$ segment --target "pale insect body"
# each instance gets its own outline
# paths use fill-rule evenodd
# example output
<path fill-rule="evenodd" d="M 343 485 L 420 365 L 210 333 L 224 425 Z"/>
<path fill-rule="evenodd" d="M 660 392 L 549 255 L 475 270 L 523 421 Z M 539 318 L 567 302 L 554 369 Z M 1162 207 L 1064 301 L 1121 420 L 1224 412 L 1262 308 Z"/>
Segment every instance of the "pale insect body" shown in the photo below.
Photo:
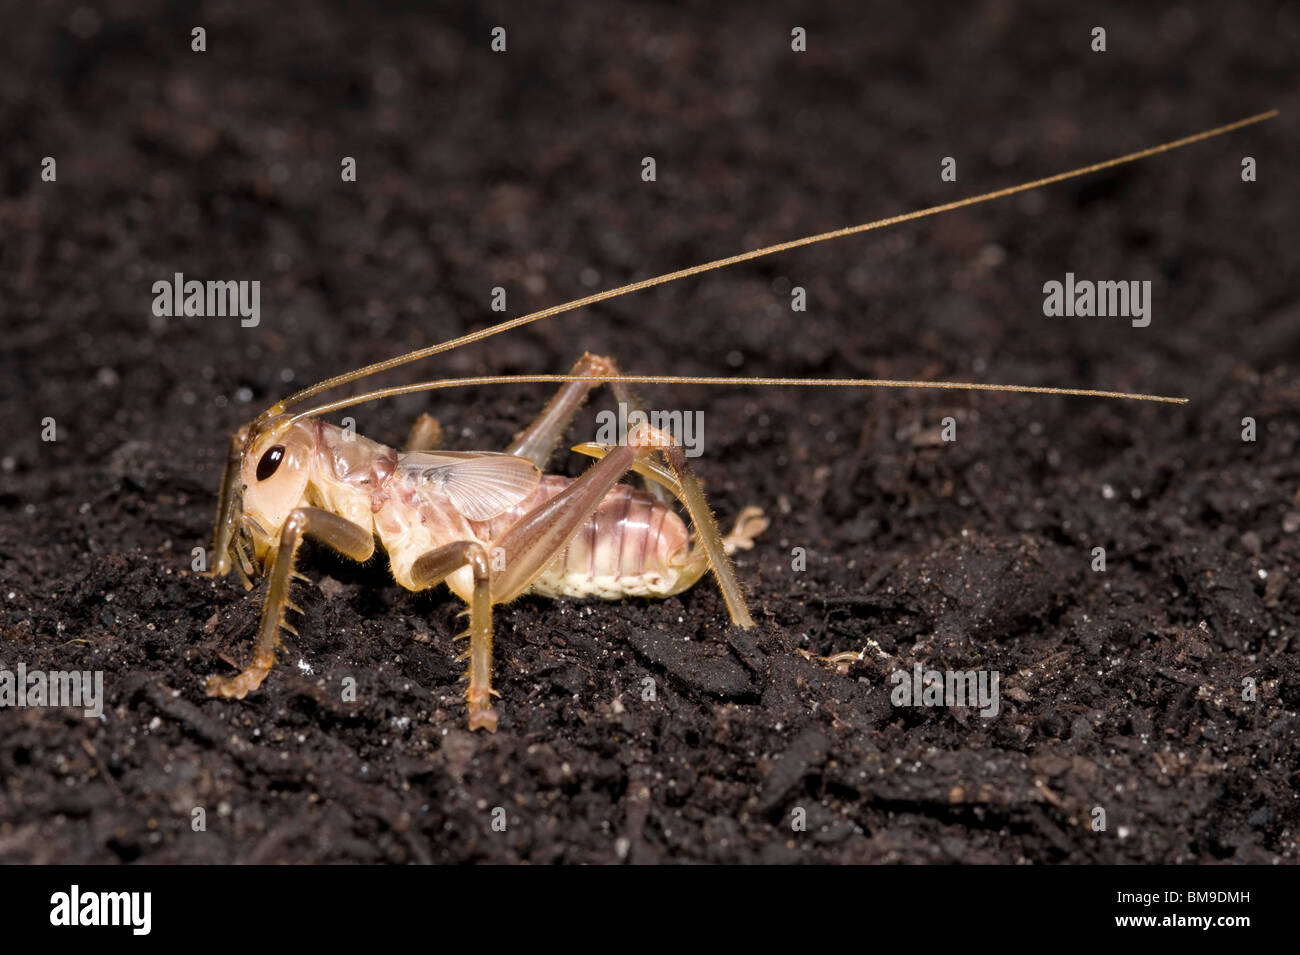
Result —
<path fill-rule="evenodd" d="M 471 606 L 468 695 L 471 728 L 496 729 L 497 716 L 490 699 L 491 606 L 525 595 L 586 598 L 667 597 L 691 587 L 713 564 L 740 547 L 748 547 L 767 524 L 757 507 L 744 510 L 733 534 L 717 540 L 711 517 L 693 546 L 685 524 L 663 499 L 615 481 L 630 469 L 682 496 L 681 478 L 693 483 L 682 456 L 661 433 L 648 429 L 579 479 L 543 474 L 541 468 L 591 385 L 583 383 L 565 386 L 545 413 L 504 453 L 412 450 L 398 451 L 315 418 L 285 423 L 273 422 L 242 451 L 239 477 L 244 546 L 260 564 L 272 567 L 272 581 L 254 662 L 237 676 L 210 678 L 209 694 L 240 698 L 257 687 L 269 672 L 279 629 L 293 629 L 284 619 L 285 609 L 298 609 L 287 599 L 297 548 L 307 532 L 359 560 L 371 555 L 376 538 L 387 553 L 392 574 L 399 585 L 418 592 L 440 582 Z M 615 370 L 611 360 L 587 355 L 574 368 L 576 374 Z M 664 453 L 680 475 L 645 463 L 655 449 Z M 719 573 L 739 596 L 729 565 Z M 581 450 L 605 457 L 606 448 L 585 445 Z"/>
<path fill-rule="evenodd" d="M 670 507 L 644 491 L 619 483 L 605 497 L 565 548 L 528 587 L 526 593 L 545 597 L 616 600 L 628 597 L 666 597 L 681 592 L 698 578 L 688 573 L 689 534 L 685 523 Z M 496 515 L 472 521 L 442 491 L 431 497 L 418 485 L 399 488 L 397 493 L 408 505 L 376 515 L 376 530 L 389 553 L 419 553 L 427 548 L 473 537 L 489 548 L 489 566 L 502 569 L 505 558 L 494 543 L 531 511 L 556 497 L 574 481 L 570 477 L 535 473 L 534 490 Z M 448 588 L 466 600 L 472 589 L 472 576 L 466 567 L 447 578 Z M 402 586 L 411 586 L 403 561 L 393 560 L 393 575 Z"/>
<path fill-rule="evenodd" d="M 411 590 L 420 589 L 412 575 L 413 564 L 420 555 L 459 541 L 477 541 L 488 550 L 490 569 L 503 569 L 505 557 L 495 543 L 529 513 L 566 491 L 574 479 L 560 475 L 545 475 L 528 459 L 504 453 L 397 451 L 322 421 L 299 422 L 276 448 L 290 442 L 306 451 L 283 459 L 274 472 L 244 490 L 245 513 L 260 526 L 280 527 L 293 507 L 319 506 L 375 533 L 387 553 L 395 582 Z M 664 597 L 679 593 L 699 578 L 689 561 L 690 541 L 685 523 L 665 502 L 625 484 L 614 485 L 566 547 L 524 591 L 542 596 L 585 598 Z M 473 592 L 473 573 L 468 565 L 446 577 L 447 588 L 468 602 Z M 285 485 L 271 513 L 263 502 L 274 499 L 278 482 Z"/>
<path fill-rule="evenodd" d="M 297 412 L 292 406 L 336 386 L 598 301 L 767 254 L 960 208 L 1141 159 L 1268 119 L 1271 112 L 1073 171 L 935 207 L 773 246 L 649 279 L 511 320 L 322 382 L 278 403 L 233 437 L 223 482 L 215 545 L 214 576 L 236 569 L 244 580 L 264 568 L 270 579 L 252 662 L 235 676 L 209 678 L 208 695 L 241 698 L 258 687 L 271 671 L 281 628 L 295 632 L 286 619 L 298 548 L 307 535 L 360 562 L 371 558 L 379 541 L 398 584 L 417 592 L 443 583 L 468 605 L 467 698 L 470 728 L 497 729 L 491 684 L 492 608 L 525 595 L 584 598 L 664 597 L 683 592 L 712 571 L 734 624 L 748 628 L 754 624 L 729 559 L 736 550 L 749 548 L 768 524 L 758 507 L 743 508 L 730 535 L 722 536 L 685 456 L 667 435 L 644 426 L 615 446 L 581 445 L 573 449 L 600 459 L 578 478 L 544 474 L 545 466 L 592 387 L 609 383 L 619 401 L 635 407 L 631 383 L 741 384 L 794 386 L 906 387 L 1025 392 L 1182 403 L 1186 399 L 1093 390 L 939 382 L 854 379 L 723 378 L 622 375 L 611 359 L 584 354 L 568 375 L 497 376 L 434 381 L 389 388 Z M 503 453 L 434 449 L 440 426 L 424 415 L 402 452 L 319 420 L 321 414 L 382 397 L 465 385 L 556 381 L 561 387 L 553 399 Z M 631 472 L 641 477 L 647 491 L 620 482 Z M 673 508 L 673 501 L 685 507 L 692 531 Z"/>

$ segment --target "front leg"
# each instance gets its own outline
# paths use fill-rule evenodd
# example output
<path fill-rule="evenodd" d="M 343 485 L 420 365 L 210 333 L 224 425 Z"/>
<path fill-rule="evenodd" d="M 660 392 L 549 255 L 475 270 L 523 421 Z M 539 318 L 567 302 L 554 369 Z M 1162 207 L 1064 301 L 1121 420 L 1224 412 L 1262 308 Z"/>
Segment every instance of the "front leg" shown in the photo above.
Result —
<path fill-rule="evenodd" d="M 297 633 L 284 617 L 286 609 L 301 610 L 289 600 L 290 584 L 296 575 L 294 568 L 297 551 L 305 534 L 309 535 L 344 555 L 359 562 L 367 560 L 375 553 L 373 532 L 326 510 L 312 507 L 300 507 L 291 512 L 282 529 L 280 543 L 272 560 L 268 590 L 259 626 L 259 634 L 252 662 L 234 677 L 212 676 L 206 683 L 207 696 L 241 699 L 261 685 L 273 665 L 281 628 Z"/>

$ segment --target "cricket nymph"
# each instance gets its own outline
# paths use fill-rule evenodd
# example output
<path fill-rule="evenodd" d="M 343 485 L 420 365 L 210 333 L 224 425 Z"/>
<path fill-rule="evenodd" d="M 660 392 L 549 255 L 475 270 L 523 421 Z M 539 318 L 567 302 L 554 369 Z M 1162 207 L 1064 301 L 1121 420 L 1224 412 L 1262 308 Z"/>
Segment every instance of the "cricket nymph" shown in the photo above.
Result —
<path fill-rule="evenodd" d="M 493 544 L 529 513 L 570 487 L 574 479 L 560 475 L 545 475 L 527 459 L 501 453 L 399 452 L 318 419 L 294 425 L 294 435 L 276 439 L 286 447 L 309 449 L 263 481 L 244 490 L 245 514 L 260 526 L 283 527 L 283 503 L 272 514 L 260 509 L 278 480 L 299 497 L 294 506 L 317 506 L 374 531 L 388 555 L 394 579 L 405 588 L 419 590 L 410 572 L 418 555 L 456 542 L 476 540 L 488 550 L 489 570 L 503 571 L 507 555 Z M 566 547 L 523 592 L 540 596 L 616 600 L 628 597 L 664 597 L 680 592 L 699 578 L 684 579 L 683 571 L 689 564 L 690 538 L 684 521 L 665 503 L 626 484 L 615 484 Z M 467 565 L 445 578 L 450 591 L 468 602 L 473 592 L 473 570 Z"/>
<path fill-rule="evenodd" d="M 1048 386 L 891 379 L 623 375 L 612 359 L 585 353 L 567 375 L 496 375 L 441 379 L 389 387 L 300 409 L 300 405 L 340 386 L 589 305 L 793 248 L 854 235 L 1006 197 L 1161 154 L 1273 118 L 1272 110 L 1225 125 L 1069 171 L 894 216 L 780 243 L 633 282 L 501 322 L 321 381 L 277 402 L 232 437 L 222 484 L 212 563 L 213 576 L 236 570 L 249 588 L 252 575 L 263 569 L 270 576 L 253 659 L 238 675 L 210 677 L 208 695 L 241 698 L 261 685 L 270 672 L 287 612 L 297 550 L 306 535 L 357 561 L 369 561 L 379 539 L 398 584 L 417 592 L 443 583 L 468 604 L 468 705 L 470 728 L 496 730 L 499 719 L 491 704 L 492 607 L 528 594 L 615 599 L 632 596 L 663 597 L 683 592 L 712 571 L 733 624 L 746 629 L 754 624 L 729 558 L 736 549 L 747 549 L 768 524 L 759 508 L 743 508 L 731 534 L 723 537 L 683 451 L 668 435 L 645 424 L 620 436 L 615 446 L 588 444 L 573 449 L 599 460 L 576 479 L 542 473 L 591 388 L 608 384 L 619 404 L 649 421 L 628 388 L 631 384 L 738 385 L 773 387 L 921 388 L 1061 395 L 1183 404 L 1187 398 Z M 456 387 L 559 382 L 558 393 L 502 453 L 438 450 L 439 425 L 426 414 L 417 421 L 402 452 L 321 422 L 318 416 L 384 398 Z M 646 482 L 647 493 L 619 483 L 630 471 Z M 690 517 L 693 536 L 670 506 L 674 498 Z"/>
<path fill-rule="evenodd" d="M 209 695 L 241 698 L 258 687 L 270 671 L 280 628 L 293 630 L 286 620 L 295 555 L 305 533 L 360 561 L 370 558 L 377 538 L 398 584 L 415 592 L 442 583 L 470 606 L 468 694 L 471 728 L 496 729 L 497 717 L 490 700 L 490 607 L 527 595 L 615 600 L 630 597 L 664 598 L 685 591 L 737 548 L 747 548 L 767 524 L 756 507 L 744 510 L 733 534 L 720 538 L 706 506 L 707 525 L 694 539 L 670 503 L 674 495 L 695 515 L 704 501 L 680 451 L 666 435 L 649 428 L 618 448 L 584 444 L 575 449 L 602 459 L 581 478 L 542 474 L 542 467 L 590 385 L 564 388 L 535 424 L 505 452 L 463 452 L 422 448 L 399 451 L 317 418 L 272 417 L 254 433 L 241 433 L 236 495 L 239 535 L 223 553 L 239 559 L 242 570 L 270 569 L 271 579 L 254 662 L 237 676 L 210 678 Z M 628 470 L 639 472 L 662 496 L 617 482 Z M 613 363 L 586 355 L 576 368 L 601 371 Z M 661 454 L 669 466 L 655 465 L 652 455 Z"/>

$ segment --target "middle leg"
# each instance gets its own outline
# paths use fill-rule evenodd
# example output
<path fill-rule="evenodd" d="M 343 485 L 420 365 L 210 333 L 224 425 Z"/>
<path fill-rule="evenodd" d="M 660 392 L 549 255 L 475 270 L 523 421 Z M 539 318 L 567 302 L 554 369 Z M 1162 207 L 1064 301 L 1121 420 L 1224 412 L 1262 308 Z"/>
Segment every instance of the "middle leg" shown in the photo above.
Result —
<path fill-rule="evenodd" d="M 436 449 L 441 445 L 442 437 L 442 429 L 440 423 L 428 413 L 422 413 L 412 426 L 402 450 L 409 452 L 431 451 Z"/>
<path fill-rule="evenodd" d="M 632 447 L 622 447 L 593 466 L 556 497 L 530 511 L 498 541 L 491 542 L 493 560 L 489 562 L 487 545 L 475 540 L 455 542 L 426 552 L 397 578 L 412 590 L 423 590 L 434 586 L 467 565 L 472 569 L 473 585 L 469 603 L 469 628 L 458 637 L 469 636 L 467 697 L 470 729 L 497 730 L 498 716 L 491 705 L 492 605 L 508 602 L 523 593 L 535 577 L 566 548 L 612 487 L 642 452 Z"/>
<path fill-rule="evenodd" d="M 468 681 L 467 696 L 470 729 L 484 729 L 495 733 L 499 718 L 491 704 L 491 697 L 495 694 L 491 687 L 492 622 L 489 563 L 486 548 L 477 541 L 458 541 L 430 551 L 417 558 L 409 572 L 416 591 L 431 588 L 462 567 L 469 566 L 473 573 L 473 589 L 468 609 L 469 623 L 467 630 L 456 636 L 469 638 L 469 647 L 462 659 L 469 659 L 469 664 L 465 677 Z"/>

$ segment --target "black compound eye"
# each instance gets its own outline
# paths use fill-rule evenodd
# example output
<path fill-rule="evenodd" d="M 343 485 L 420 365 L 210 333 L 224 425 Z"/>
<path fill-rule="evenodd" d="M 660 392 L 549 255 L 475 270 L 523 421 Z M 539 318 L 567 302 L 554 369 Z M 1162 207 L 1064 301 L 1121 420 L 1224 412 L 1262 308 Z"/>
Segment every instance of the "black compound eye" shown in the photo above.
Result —
<path fill-rule="evenodd" d="M 285 449 L 284 445 L 276 445 L 267 450 L 259 461 L 256 471 L 256 477 L 259 482 L 267 480 L 275 473 L 284 457 Z"/>

